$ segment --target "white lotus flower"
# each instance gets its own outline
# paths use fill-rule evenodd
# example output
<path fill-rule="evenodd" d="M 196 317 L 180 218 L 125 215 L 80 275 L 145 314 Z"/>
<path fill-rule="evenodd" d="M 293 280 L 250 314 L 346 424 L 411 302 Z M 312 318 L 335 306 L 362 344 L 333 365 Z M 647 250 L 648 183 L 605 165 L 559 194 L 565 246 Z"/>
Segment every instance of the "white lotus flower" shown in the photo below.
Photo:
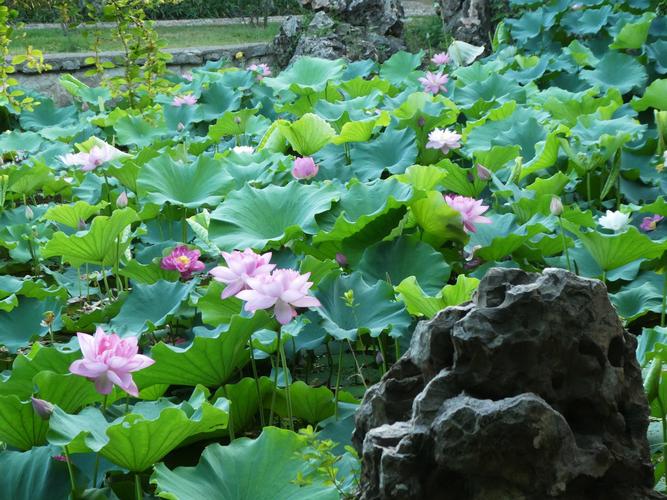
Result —
<path fill-rule="evenodd" d="M 604 228 L 612 230 L 618 232 L 625 228 L 628 224 L 630 220 L 630 215 L 623 213 L 619 211 L 613 211 L 607 210 L 605 215 L 599 217 L 598 221 L 599 225 Z"/>

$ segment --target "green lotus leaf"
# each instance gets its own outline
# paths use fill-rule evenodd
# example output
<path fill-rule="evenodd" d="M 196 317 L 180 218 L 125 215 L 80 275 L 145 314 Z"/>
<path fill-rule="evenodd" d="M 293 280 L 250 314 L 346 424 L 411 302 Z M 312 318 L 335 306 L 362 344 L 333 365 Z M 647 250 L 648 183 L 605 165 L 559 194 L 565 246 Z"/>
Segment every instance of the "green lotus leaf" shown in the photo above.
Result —
<path fill-rule="evenodd" d="M 647 12 L 635 21 L 626 23 L 614 37 L 614 41 L 610 46 L 611 49 L 639 49 L 646 41 L 651 24 L 657 15 L 652 12 Z"/>
<path fill-rule="evenodd" d="M 136 282 L 144 284 L 154 284 L 161 280 L 174 282 L 180 278 L 180 272 L 173 270 L 166 270 L 161 268 L 159 264 L 155 263 L 144 265 L 135 260 L 131 260 L 120 270 L 119 274 Z"/>
<path fill-rule="evenodd" d="M 234 182 L 224 170 L 220 161 L 202 155 L 193 162 L 179 163 L 166 153 L 142 166 L 138 176 L 137 183 L 141 195 L 145 195 L 149 201 L 161 205 L 168 203 L 189 208 L 196 208 L 208 205 L 216 205 L 233 186 Z"/>
<path fill-rule="evenodd" d="M 274 78 L 264 78 L 263 82 L 270 87 L 278 91 L 289 89 L 298 94 L 303 95 L 323 91 L 330 81 L 336 81 L 342 74 L 345 63 L 341 59 L 333 60 L 329 60 L 304 56 L 299 58 L 289 67 Z"/>
<path fill-rule="evenodd" d="M 336 134 L 335 130 L 327 121 L 316 115 L 311 113 L 307 113 L 293 123 L 280 123 L 280 131 L 290 144 L 293 149 L 303 156 L 309 156 L 315 153 L 327 145 Z"/>
<path fill-rule="evenodd" d="M 216 123 L 210 126 L 208 135 L 212 140 L 217 141 L 226 136 L 238 136 L 245 133 L 248 122 L 259 110 L 258 108 L 254 108 L 250 109 L 245 109 L 238 111 L 226 111 L 216 122 Z"/>
<path fill-rule="evenodd" d="M 667 79 L 661 79 L 657 80 L 654 80 L 646 89 L 643 96 L 640 98 L 634 98 L 631 103 L 633 108 L 638 111 L 643 111 L 650 107 L 659 110 L 667 110 Z"/>
<path fill-rule="evenodd" d="M 364 142 L 369 140 L 376 125 L 377 120 L 358 121 L 351 121 L 344 124 L 339 134 L 332 138 L 331 142 L 334 144 L 340 144 L 352 142 Z"/>
<path fill-rule="evenodd" d="M 335 400 L 334 393 L 326 387 L 312 387 L 301 381 L 297 381 L 290 385 L 290 395 L 292 407 L 292 413 L 295 418 L 299 418 L 312 425 L 315 425 L 329 417 L 333 416 L 335 412 Z M 286 392 L 284 388 L 276 389 L 276 400 L 274 406 L 274 410 L 282 416 L 288 417 Z M 265 405 L 268 403 L 270 398 L 265 398 Z"/>
<path fill-rule="evenodd" d="M 467 238 L 463 230 L 459 212 L 450 207 L 445 201 L 441 193 L 436 191 L 429 191 L 426 198 L 414 200 L 411 205 L 411 212 L 417 223 L 423 230 L 422 240 L 427 242 L 437 248 L 441 246 L 447 240 L 463 241 Z"/>
<path fill-rule="evenodd" d="M 403 206 L 412 198 L 413 194 L 411 187 L 398 182 L 394 179 L 384 180 L 377 180 L 369 184 L 351 183 L 350 188 L 341 194 L 340 201 L 331 212 L 318 218 L 318 223 L 322 229 L 314 238 L 314 242 L 318 243 L 328 241 L 339 241 L 349 237 L 360 231 L 379 217 L 394 208 Z"/>
<path fill-rule="evenodd" d="M 425 291 L 434 293 L 440 290 L 449 278 L 451 268 L 442 255 L 431 246 L 416 239 L 402 236 L 392 241 L 386 241 L 380 242 L 370 247 L 365 251 L 357 268 L 364 276 L 365 280 L 369 283 L 373 283 L 377 281 L 385 281 L 391 285 L 400 283 L 409 276 L 415 277 Z M 379 267 L 378 263 L 383 263 Z"/>
<path fill-rule="evenodd" d="M 421 64 L 424 55 L 423 50 L 416 54 L 412 54 L 403 51 L 399 51 L 391 56 L 388 60 L 383 63 L 380 68 L 380 78 L 387 80 L 394 85 L 403 85 L 406 81 L 406 77 L 409 77 L 410 73 L 417 69 Z"/>
<path fill-rule="evenodd" d="M 616 269 L 639 259 L 651 259 L 659 257 L 667 248 L 667 242 L 660 243 L 652 240 L 644 234 L 640 233 L 638 229 L 632 226 L 626 231 L 620 234 L 608 235 L 594 231 L 583 233 L 579 232 L 578 236 L 585 247 L 590 253 L 602 270 L 607 271 Z"/>
<path fill-rule="evenodd" d="M 606 5 L 598 9 L 582 9 L 567 13 L 562 19 L 562 25 L 571 33 L 579 35 L 588 35 L 598 33 L 607 22 L 609 17 L 613 10 L 611 6 Z"/>
<path fill-rule="evenodd" d="M 381 133 L 375 140 L 364 143 L 357 143 L 350 147 L 351 165 L 355 175 L 361 182 L 380 178 L 384 169 L 395 174 L 403 173 L 405 169 L 415 163 L 417 156 L 416 136 L 413 130 L 409 128 L 398 130 L 390 128 Z"/>
<path fill-rule="evenodd" d="M 132 208 L 116 209 L 110 217 L 106 216 L 97 216 L 93 220 L 89 231 L 82 235 L 78 233 L 67 236 L 64 232 L 57 232 L 41 251 L 44 258 L 59 256 L 64 260 L 76 266 L 86 263 L 102 265 L 114 265 L 130 243 L 127 240 L 123 241 L 122 235 L 128 226 L 139 219 L 137 214 Z"/>
<path fill-rule="evenodd" d="M 655 64 L 655 69 L 659 74 L 663 74 L 667 73 L 667 40 L 659 40 L 655 42 L 646 46 L 646 51 L 649 57 Z M 0 135 L 0 144 L 2 139 Z"/>
<path fill-rule="evenodd" d="M 220 398 L 213 405 L 207 401 L 207 392 L 202 388 L 197 388 L 189 400 L 176 405 L 164 399 L 153 402 L 143 402 L 135 404 L 131 412 L 109 423 L 98 408 L 88 407 L 77 415 L 69 415 L 56 406 L 50 418 L 47 438 L 51 444 L 69 447 L 71 453 L 96 452 L 114 463 L 131 471 L 143 471 L 157 462 L 187 439 L 195 435 L 226 428 L 228 422 L 229 406 L 227 400 Z"/>
<path fill-rule="evenodd" d="M 600 60 L 595 69 L 581 71 L 581 77 L 591 85 L 600 87 L 601 90 L 605 91 L 612 88 L 617 88 L 623 95 L 633 89 L 642 87 L 646 83 L 647 77 L 646 69 L 632 56 L 618 52 L 610 51 L 605 54 Z"/>
<path fill-rule="evenodd" d="M 158 326 L 164 325 L 171 315 L 175 314 L 182 302 L 186 300 L 194 288 L 195 280 L 186 283 L 180 282 L 158 281 L 152 284 L 135 283 L 127 298 L 121 307 L 119 313 L 110 321 L 110 325 L 114 331 L 121 335 L 138 336 L 147 330 L 152 331 Z"/>
<path fill-rule="evenodd" d="M 158 497 L 173 500 L 188 500 L 194 497 L 226 500 L 339 500 L 339 494 L 333 486 L 325 484 L 316 478 L 309 485 L 301 486 L 295 483 L 296 478 L 305 473 L 307 465 L 298 453 L 303 452 L 308 443 L 304 437 L 289 431 L 267 426 L 257 439 L 241 438 L 226 446 L 215 444 L 209 446 L 205 449 L 197 466 L 193 467 L 179 467 L 171 471 L 163 464 L 158 464 L 150 482 L 156 484 Z"/>
<path fill-rule="evenodd" d="M 79 227 L 81 221 L 87 221 L 89 217 L 99 213 L 108 203 L 102 202 L 96 205 L 91 205 L 84 201 L 79 201 L 73 204 L 63 204 L 50 207 L 44 215 L 45 219 L 60 223 L 75 229 Z"/>
<path fill-rule="evenodd" d="M 40 446 L 24 452 L 6 450 L 0 453 L 0 468 L 3 472 L 3 477 L 0 483 L 0 498 L 16 500 L 32 500 L 46 498 L 60 499 L 67 498 L 71 490 L 66 464 L 52 458 L 62 454 L 62 450 L 52 446 Z"/>
<path fill-rule="evenodd" d="M 18 299 L 18 305 L 14 307 L 8 312 L 0 310 L 0 342 L 10 353 L 14 353 L 20 348 L 28 345 L 32 341 L 48 333 L 48 328 L 41 323 L 47 310 L 55 313 L 58 322 L 63 301 L 56 297 L 42 299 L 25 297 Z"/>
<path fill-rule="evenodd" d="M 510 27 L 513 38 L 521 42 L 525 42 L 537 36 L 544 30 L 550 29 L 554 25 L 556 14 L 543 8 L 539 8 L 533 11 L 527 11 L 518 19 L 509 19 L 505 22 Z"/>
<path fill-rule="evenodd" d="M 629 287 L 613 294 L 609 294 L 610 299 L 618 314 L 627 322 L 631 322 L 650 312 L 660 313 L 662 308 L 662 291 L 649 286 L 642 287 Z"/>
<path fill-rule="evenodd" d="M 27 130 L 39 131 L 43 128 L 68 124 L 77 120 L 77 114 L 76 109 L 73 105 L 61 107 L 56 106 L 53 100 L 49 99 L 40 99 L 40 106 L 36 106 L 31 110 L 26 109 L 22 112 L 19 119 L 22 127 Z"/>
<path fill-rule="evenodd" d="M 403 280 L 395 289 L 399 296 L 400 300 L 404 302 L 409 313 L 413 315 L 431 318 L 446 307 L 459 305 L 470 300 L 479 283 L 478 279 L 466 276 L 461 274 L 457 276 L 456 284 L 444 286 L 435 297 L 428 296 L 422 289 L 417 281 L 414 277 L 409 277 Z"/>
<path fill-rule="evenodd" d="M 195 337 L 191 345 L 183 349 L 160 342 L 152 348 L 151 357 L 157 362 L 135 374 L 135 379 L 140 386 L 147 387 L 153 384 L 164 384 L 217 386 L 224 383 L 250 360 L 248 345 L 251 334 L 272 324 L 272 321 L 265 312 L 258 312 L 251 318 L 233 317 L 227 330 L 220 333 L 215 337 Z"/>
<path fill-rule="evenodd" d="M 202 317 L 202 321 L 207 324 L 216 327 L 230 322 L 232 316 L 240 314 L 242 309 L 242 301 L 234 297 L 230 297 L 225 300 L 221 299 L 221 294 L 225 287 L 225 285 L 216 281 L 212 281 L 209 285 L 204 296 L 198 299 L 196 306 L 201 311 Z"/>
<path fill-rule="evenodd" d="M 334 338 L 340 340 L 348 339 L 354 341 L 359 333 L 367 333 L 376 338 L 384 331 L 388 331 L 391 336 L 400 337 L 405 333 L 411 322 L 410 318 L 402 304 L 394 301 L 393 287 L 383 281 L 379 281 L 370 287 L 363 279 L 361 273 L 355 272 L 346 276 L 341 276 L 335 271 L 326 277 L 319 285 L 315 295 L 323 305 L 315 309 L 323 320 L 322 327 Z M 351 307 L 345 300 L 344 295 L 352 291 L 354 303 Z"/>
<path fill-rule="evenodd" d="M 269 242 L 283 242 L 303 233 L 312 235 L 318 232 L 315 216 L 329 209 L 332 201 L 338 197 L 338 191 L 333 185 L 323 186 L 301 184 L 297 182 L 292 182 L 285 186 L 272 185 L 261 189 L 246 186 L 229 194 L 225 200 L 211 215 L 211 221 L 209 229 L 209 237 L 220 249 L 228 251 L 248 248 L 263 249 Z"/>
<path fill-rule="evenodd" d="M 35 411 L 30 400 L 26 401 L 22 401 L 15 395 L 0 395 L 0 441 L 4 442 L 23 451 L 28 450 L 35 446 L 39 446 L 46 443 L 46 433 L 49 427 L 49 423 L 41 418 Z"/>
<path fill-rule="evenodd" d="M 44 140 L 37 133 L 28 131 L 24 132 L 16 130 L 11 131 L 6 131 L 0 134 L 0 150 L 4 152 L 14 152 L 19 151 L 36 152 L 40 147 Z"/>
<path fill-rule="evenodd" d="M 446 170 L 434 165 L 414 165 L 407 168 L 404 174 L 395 175 L 395 178 L 401 182 L 411 185 L 415 190 L 424 192 L 434 190 L 443 186 L 443 182 L 447 175 Z"/>
<path fill-rule="evenodd" d="M 455 102 L 463 109 L 468 117 L 473 118 L 481 117 L 484 113 L 500 104 L 511 101 L 523 104 L 526 100 L 526 91 L 515 80 L 495 73 L 483 80 L 477 80 L 461 88 L 457 88 L 454 97 Z"/>
<path fill-rule="evenodd" d="M 466 169 L 459 166 L 447 159 L 440 161 L 437 165 L 446 173 L 446 177 L 442 180 L 441 185 L 446 189 L 460 195 L 476 198 L 477 199 L 486 186 L 488 182 L 480 180 L 478 175 L 474 173 L 474 169 Z"/>
<path fill-rule="evenodd" d="M 209 84 L 206 88 L 202 89 L 201 96 L 197 103 L 198 105 L 196 110 L 195 121 L 210 121 L 218 119 L 224 113 L 228 111 L 238 109 L 241 102 L 242 94 L 238 89 L 231 88 L 228 82 L 220 81 L 216 81 Z"/>
<path fill-rule="evenodd" d="M 168 132 L 162 123 L 153 123 L 140 116 L 127 115 L 120 118 L 114 123 L 113 127 L 117 135 L 117 143 L 123 145 L 134 145 L 140 148 L 150 146 L 154 141 Z"/>

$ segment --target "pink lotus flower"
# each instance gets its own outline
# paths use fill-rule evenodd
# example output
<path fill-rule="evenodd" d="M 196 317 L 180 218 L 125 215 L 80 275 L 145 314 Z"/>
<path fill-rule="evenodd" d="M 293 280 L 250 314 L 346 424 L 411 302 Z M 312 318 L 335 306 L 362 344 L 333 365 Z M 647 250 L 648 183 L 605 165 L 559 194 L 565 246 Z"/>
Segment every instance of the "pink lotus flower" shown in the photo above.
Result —
<path fill-rule="evenodd" d="M 189 94 L 181 96 L 175 96 L 172 102 L 172 106 L 177 107 L 187 106 L 191 106 L 197 103 L 198 99 L 194 95 Z"/>
<path fill-rule="evenodd" d="M 441 73 L 442 72 L 435 73 L 428 71 L 425 77 L 419 78 L 419 80 L 423 87 L 424 91 L 433 94 L 437 94 L 441 91 L 447 91 L 445 85 L 448 81 L 448 75 Z"/>
<path fill-rule="evenodd" d="M 475 167 L 476 169 L 477 175 L 480 180 L 486 181 L 492 178 L 492 172 L 482 165 L 478 163 L 477 163 Z"/>
<path fill-rule="evenodd" d="M 247 69 L 254 72 L 258 73 L 258 79 L 260 80 L 266 77 L 271 76 L 272 73 L 270 67 L 264 63 L 254 64 L 249 65 Z"/>
<path fill-rule="evenodd" d="M 59 157 L 64 164 L 70 166 L 81 166 L 81 170 L 86 171 L 91 171 L 105 163 L 121 157 L 123 153 L 109 144 L 103 143 L 100 145 L 95 145 L 87 152 L 80 152 L 75 154 L 69 153 Z"/>
<path fill-rule="evenodd" d="M 121 209 L 127 207 L 129 202 L 129 200 L 126 192 L 124 191 L 117 197 L 116 202 L 116 206 Z"/>
<path fill-rule="evenodd" d="M 132 396 L 138 397 L 138 389 L 133 380 L 131 373 L 138 371 L 154 364 L 154 360 L 138 353 L 137 337 L 122 339 L 114 333 L 106 334 L 99 326 L 93 336 L 83 333 L 77 333 L 79 344 L 84 359 L 74 361 L 69 368 L 70 372 L 85 377 L 94 381 L 96 390 L 101 394 L 109 394 L 115 384 Z"/>
<path fill-rule="evenodd" d="M 493 222 L 487 217 L 481 215 L 488 210 L 488 206 L 483 205 L 483 200 L 479 200 L 469 197 L 454 195 L 446 195 L 445 198 L 446 203 L 452 208 L 460 213 L 465 229 L 471 232 L 476 232 L 475 224 L 479 223 L 486 224 Z"/>
<path fill-rule="evenodd" d="M 309 179 L 314 177 L 317 175 L 319 168 L 311 157 L 303 157 L 301 158 L 295 158 L 292 170 L 292 174 L 294 178 L 299 179 Z"/>
<path fill-rule="evenodd" d="M 235 251 L 231 253 L 223 252 L 222 255 L 226 262 L 228 267 L 222 266 L 218 266 L 214 268 L 209 272 L 216 281 L 223 283 L 227 285 L 220 296 L 223 300 L 236 294 L 241 291 L 249 288 L 248 283 L 249 279 L 265 274 L 268 274 L 274 269 L 275 265 L 269 263 L 272 255 L 270 252 L 262 255 L 256 253 L 249 249 L 245 249 L 243 252 Z"/>
<path fill-rule="evenodd" d="M 171 253 L 163 258 L 160 265 L 162 269 L 169 270 L 176 270 L 181 274 L 181 278 L 186 279 L 191 278 L 193 272 L 197 272 L 202 271 L 205 267 L 204 263 L 199 260 L 201 253 L 198 249 L 191 250 L 184 244 L 173 249 Z"/>
<path fill-rule="evenodd" d="M 307 281 L 311 273 L 302 274 L 292 269 L 277 269 L 271 274 L 264 274 L 247 280 L 250 289 L 239 292 L 236 297 L 246 301 L 245 310 L 251 312 L 261 309 L 268 309 L 274 306 L 274 314 L 280 324 L 288 324 L 297 314 L 295 307 L 317 307 L 322 305 L 317 298 L 308 295 L 308 291 L 314 283 Z"/>
<path fill-rule="evenodd" d="M 658 223 L 662 221 L 664 217 L 660 215 L 654 215 L 652 216 L 643 218 L 642 223 L 641 221 L 640 227 L 642 230 L 647 232 L 654 231 L 656 228 Z"/>
<path fill-rule="evenodd" d="M 33 409 L 41 419 L 47 420 L 53 412 L 54 408 L 53 404 L 47 401 L 33 397 L 31 397 L 31 401 Z"/>
<path fill-rule="evenodd" d="M 450 61 L 450 57 L 446 52 L 442 52 L 434 55 L 431 60 L 434 64 L 439 65 L 445 65 L 449 63 Z"/>
<path fill-rule="evenodd" d="M 191 72 L 184 72 L 182 75 L 183 79 L 189 82 L 192 82 L 193 80 L 193 76 Z"/>
<path fill-rule="evenodd" d="M 443 130 L 438 127 L 429 133 L 428 138 L 429 140 L 426 145 L 426 148 L 435 149 L 440 149 L 445 155 L 452 149 L 456 149 L 461 147 L 460 141 L 461 135 L 448 129 Z"/>

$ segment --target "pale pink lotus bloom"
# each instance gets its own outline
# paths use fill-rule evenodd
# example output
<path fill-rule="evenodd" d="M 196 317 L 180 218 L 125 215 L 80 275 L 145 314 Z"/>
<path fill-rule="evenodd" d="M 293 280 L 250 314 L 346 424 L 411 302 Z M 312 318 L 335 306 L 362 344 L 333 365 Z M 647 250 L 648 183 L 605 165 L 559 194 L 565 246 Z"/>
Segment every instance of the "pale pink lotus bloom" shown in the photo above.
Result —
<path fill-rule="evenodd" d="M 80 152 L 75 154 L 69 153 L 58 157 L 65 165 L 72 166 L 80 166 L 82 171 L 91 171 L 105 163 L 118 158 L 123 154 L 121 151 L 106 143 L 93 146 L 88 152 Z"/>
<path fill-rule="evenodd" d="M 192 82 L 193 80 L 193 76 L 191 72 L 184 72 L 182 75 L 183 79 L 189 82 Z"/>
<path fill-rule="evenodd" d="M 452 208 L 460 213 L 462 220 L 465 229 L 471 232 L 476 232 L 475 224 L 481 223 L 484 224 L 488 224 L 492 222 L 488 217 L 482 216 L 489 208 L 489 206 L 483 205 L 483 200 L 477 200 L 473 198 L 457 195 L 446 195 L 445 198 L 446 203 Z"/>
<path fill-rule="evenodd" d="M 440 149 L 445 155 L 452 149 L 456 149 L 461 147 L 460 140 L 462 136 L 455 132 L 448 129 L 443 130 L 438 127 L 429 133 L 428 138 L 429 140 L 426 145 L 426 148 L 435 149 Z"/>
<path fill-rule="evenodd" d="M 198 100 L 193 94 L 187 94 L 182 96 L 175 96 L 172 102 L 172 106 L 177 107 L 188 106 L 192 106 L 196 104 Z"/>
<path fill-rule="evenodd" d="M 652 216 L 643 218 L 642 223 L 641 221 L 640 228 L 644 231 L 649 232 L 654 230 L 657 228 L 657 224 L 662 221 L 664 217 L 656 214 Z"/>
<path fill-rule="evenodd" d="M 154 360 L 144 355 L 138 354 L 137 337 L 122 339 L 114 333 L 106 334 L 101 327 L 97 327 L 94 336 L 79 332 L 77 335 L 83 359 L 74 361 L 69 368 L 70 372 L 85 377 L 94 381 L 96 390 L 101 394 L 110 394 L 115 384 L 129 394 L 137 398 L 139 392 L 131 374 L 154 364 Z"/>
<path fill-rule="evenodd" d="M 292 269 L 277 269 L 271 274 L 263 274 L 248 280 L 249 289 L 238 292 L 237 297 L 246 301 L 245 310 L 251 312 L 261 309 L 268 309 L 273 307 L 275 316 L 278 322 L 283 325 L 289 323 L 297 314 L 295 307 L 317 307 L 322 305 L 318 299 L 309 295 L 308 292 L 314 283 L 307 281 L 311 273 L 302 274 Z"/>
<path fill-rule="evenodd" d="M 234 295 L 241 291 L 249 288 L 248 284 L 248 280 L 263 274 L 268 274 L 275 268 L 275 264 L 270 264 L 271 252 L 261 255 L 248 248 L 243 251 L 234 251 L 231 253 L 223 252 L 222 254 L 228 267 L 222 266 L 218 266 L 214 268 L 209 272 L 213 277 L 214 280 L 227 285 L 221 294 L 221 298 L 225 299 Z"/>
<path fill-rule="evenodd" d="M 450 57 L 446 52 L 442 52 L 434 55 L 431 60 L 434 64 L 439 65 L 445 65 L 449 63 L 450 61 Z"/>
<path fill-rule="evenodd" d="M 424 77 L 418 78 L 423 87 L 424 91 L 433 94 L 437 94 L 441 91 L 447 91 L 445 85 L 448 81 L 448 75 L 441 73 L 442 72 L 435 73 L 428 71 Z"/>
<path fill-rule="evenodd" d="M 292 172 L 293 177 L 297 179 L 309 179 L 315 177 L 319 171 L 319 167 L 317 165 L 311 157 L 304 157 L 300 158 L 296 158 L 293 165 Z"/>
<path fill-rule="evenodd" d="M 263 62 L 259 64 L 253 64 L 249 65 L 247 69 L 254 72 L 258 73 L 258 79 L 260 80 L 266 77 L 271 76 L 272 72 L 269 66 Z"/>
<path fill-rule="evenodd" d="M 236 146 L 232 148 L 232 151 L 238 154 L 253 154 L 255 151 L 254 147 L 250 146 Z"/>
<path fill-rule="evenodd" d="M 190 250 L 185 244 L 174 248 L 171 253 L 163 258 L 160 265 L 162 269 L 169 270 L 176 270 L 181 274 L 181 278 L 186 279 L 191 278 L 193 272 L 197 272 L 202 271 L 205 267 L 204 263 L 199 260 L 201 253 L 198 249 Z"/>

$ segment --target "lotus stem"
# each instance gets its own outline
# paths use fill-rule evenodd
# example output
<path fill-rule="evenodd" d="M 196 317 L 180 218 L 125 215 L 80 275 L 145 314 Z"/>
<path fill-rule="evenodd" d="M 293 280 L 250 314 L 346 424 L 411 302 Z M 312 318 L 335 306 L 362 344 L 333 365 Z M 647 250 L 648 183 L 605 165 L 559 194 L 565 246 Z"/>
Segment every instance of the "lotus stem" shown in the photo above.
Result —
<path fill-rule="evenodd" d="M 572 272 L 568 246 L 566 242 L 563 224 L 561 215 L 557 218 L 559 219 L 560 231 L 562 242 L 564 253 L 566 257 L 567 266 L 568 272 Z"/>
<path fill-rule="evenodd" d="M 257 369 L 255 360 L 254 356 L 254 352 L 251 338 L 249 341 L 251 365 L 256 387 L 260 420 L 261 427 L 263 428 L 265 424 L 264 422 L 263 407 L 260 387 Z"/>
<path fill-rule="evenodd" d="M 74 478 L 74 474 L 69 453 L 67 446 L 64 446 L 63 449 L 66 461 L 68 472 L 70 483 L 72 498 L 74 498 L 76 493 L 76 484 Z"/>
<path fill-rule="evenodd" d="M 667 269 L 663 269 L 663 276 L 664 276 L 663 280 L 662 301 L 661 309 L 660 326 L 663 327 L 665 326 L 665 320 L 667 308 Z"/>
<path fill-rule="evenodd" d="M 139 473 L 135 473 L 135 494 L 136 500 L 143 500 L 143 494 Z"/>
<path fill-rule="evenodd" d="M 281 341 L 281 329 L 278 332 L 278 345 L 280 357 L 282 363 L 285 382 L 285 388 L 286 394 L 287 406 L 289 425 L 290 430 L 294 431 L 293 415 L 292 408 L 290 388 L 290 384 L 286 359 L 284 347 Z"/>
<path fill-rule="evenodd" d="M 339 341 L 339 347 L 338 368 L 336 380 L 335 395 L 335 419 L 338 420 L 338 409 L 339 397 L 340 381 L 342 364 L 343 346 Z"/>
<path fill-rule="evenodd" d="M 347 339 L 347 342 L 350 348 L 357 371 L 360 377 L 365 389 L 368 389 L 363 373 L 359 364 L 353 347 L 349 339 Z"/>

